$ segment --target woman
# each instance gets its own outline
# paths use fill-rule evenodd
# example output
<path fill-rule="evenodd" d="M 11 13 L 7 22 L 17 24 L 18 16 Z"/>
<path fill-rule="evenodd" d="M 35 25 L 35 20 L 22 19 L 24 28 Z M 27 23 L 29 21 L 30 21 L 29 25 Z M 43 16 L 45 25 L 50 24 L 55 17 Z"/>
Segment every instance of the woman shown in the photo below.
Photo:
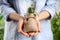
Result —
<path fill-rule="evenodd" d="M 25 34 L 20 28 L 20 32 L 21 33 L 17 32 L 17 27 L 20 26 L 21 28 L 23 21 L 23 19 L 26 12 L 27 14 L 28 9 L 31 5 L 33 1 L 34 0 L 2 0 L 0 1 L 0 5 L 2 12 L 3 17 L 4 16 L 5 23 L 5 27 L 4 40 L 53 40 L 53 36 L 50 23 L 50 19 L 54 16 L 57 6 L 57 0 L 35 0 L 36 2 L 35 11 L 36 15 L 38 12 L 39 15 L 40 16 L 35 18 L 39 20 L 36 21 L 42 20 L 40 22 L 40 33 L 35 34 L 37 33 L 33 33 L 29 34 L 32 36 L 30 38 L 29 36 L 26 32 Z M 19 24 L 21 25 L 18 25 Z"/>

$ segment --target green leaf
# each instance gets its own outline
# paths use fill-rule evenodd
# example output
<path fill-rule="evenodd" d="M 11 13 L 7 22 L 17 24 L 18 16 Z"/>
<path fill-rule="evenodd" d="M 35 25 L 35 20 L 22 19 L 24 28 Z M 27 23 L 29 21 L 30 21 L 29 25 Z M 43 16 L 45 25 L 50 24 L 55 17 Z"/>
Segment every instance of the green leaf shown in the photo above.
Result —
<path fill-rule="evenodd" d="M 58 14 L 57 12 L 51 21 L 51 24 L 54 37 L 54 40 L 60 40 L 60 11 Z"/>

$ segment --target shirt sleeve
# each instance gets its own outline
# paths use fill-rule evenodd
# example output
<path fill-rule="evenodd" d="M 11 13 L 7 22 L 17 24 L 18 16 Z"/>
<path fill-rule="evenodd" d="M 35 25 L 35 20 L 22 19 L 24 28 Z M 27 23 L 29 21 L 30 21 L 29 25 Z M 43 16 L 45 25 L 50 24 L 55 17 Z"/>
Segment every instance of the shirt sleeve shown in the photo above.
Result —
<path fill-rule="evenodd" d="M 44 10 L 49 12 L 51 16 L 50 16 L 52 19 L 56 11 L 58 6 L 57 5 L 58 1 L 57 3 L 57 0 L 47 0 L 46 3 L 45 7 L 41 10 Z"/>
<path fill-rule="evenodd" d="M 8 0 L 0 0 L 0 6 L 2 14 L 4 19 L 7 20 L 8 16 L 11 12 L 16 12 L 12 7 L 11 9 L 10 4 L 6 1 Z"/>

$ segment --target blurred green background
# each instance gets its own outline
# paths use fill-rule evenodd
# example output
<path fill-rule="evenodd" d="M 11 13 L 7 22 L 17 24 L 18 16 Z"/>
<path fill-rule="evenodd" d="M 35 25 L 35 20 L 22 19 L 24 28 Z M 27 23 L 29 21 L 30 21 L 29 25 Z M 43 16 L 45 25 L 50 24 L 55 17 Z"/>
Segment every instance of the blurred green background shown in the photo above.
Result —
<path fill-rule="evenodd" d="M 54 40 L 60 40 L 60 4 L 59 2 L 58 4 L 58 9 L 55 15 L 51 20 L 51 24 L 54 37 Z M 3 17 L 0 12 L 0 40 L 3 40 L 4 30 L 4 22 Z M 60 0 L 58 1 L 60 2 Z"/>

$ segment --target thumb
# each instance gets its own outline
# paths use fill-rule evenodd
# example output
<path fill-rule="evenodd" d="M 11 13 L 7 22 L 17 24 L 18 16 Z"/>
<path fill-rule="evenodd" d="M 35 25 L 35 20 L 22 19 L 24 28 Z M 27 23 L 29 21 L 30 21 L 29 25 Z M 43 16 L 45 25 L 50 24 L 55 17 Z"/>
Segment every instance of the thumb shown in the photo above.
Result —
<path fill-rule="evenodd" d="M 23 20 L 19 20 L 18 23 L 18 32 L 22 30 Z"/>

